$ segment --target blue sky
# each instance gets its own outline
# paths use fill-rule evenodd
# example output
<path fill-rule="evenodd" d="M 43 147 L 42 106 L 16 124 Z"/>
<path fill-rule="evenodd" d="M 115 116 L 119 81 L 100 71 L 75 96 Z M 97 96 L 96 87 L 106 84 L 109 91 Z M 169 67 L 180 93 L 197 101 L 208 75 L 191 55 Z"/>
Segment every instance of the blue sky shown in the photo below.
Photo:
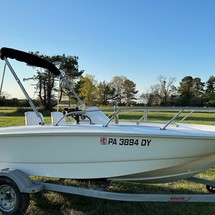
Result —
<path fill-rule="evenodd" d="M 85 74 L 94 75 L 97 81 L 101 81 L 105 80 L 109 82 L 115 75 L 122 75 L 135 82 L 140 93 L 144 92 L 152 85 L 158 83 L 158 77 L 161 75 L 168 77 L 176 77 L 176 86 L 184 76 L 190 75 L 194 77 L 199 77 L 204 81 L 214 74 L 215 68 L 215 0 L 54 0 L 39 0 L 35 1 L 31 0 L 0 0 L 1 12 L 0 46 L 18 49 L 25 51 L 38 51 L 42 54 L 51 55 L 59 54 L 74 55 L 79 57 L 79 68 L 85 70 Z M 7 92 L 13 97 L 18 97 L 23 94 L 19 90 L 8 71 L 6 77 L 6 81 L 3 90 Z M 22 64 L 10 61 L 20 78 L 31 77 L 37 72 Z M 33 91 L 32 86 L 26 86 L 29 91 Z M 3 60 L 0 63 L 0 69 L 3 70 Z"/>

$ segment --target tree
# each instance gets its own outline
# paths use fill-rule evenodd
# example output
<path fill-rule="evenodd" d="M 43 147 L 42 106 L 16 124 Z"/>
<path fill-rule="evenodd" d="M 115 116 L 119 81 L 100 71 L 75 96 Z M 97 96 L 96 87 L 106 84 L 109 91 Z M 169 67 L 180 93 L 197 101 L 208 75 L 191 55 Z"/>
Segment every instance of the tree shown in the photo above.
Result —
<path fill-rule="evenodd" d="M 205 83 L 201 81 L 201 79 L 197 77 L 193 79 L 193 83 L 194 95 L 197 96 L 202 96 L 203 92 L 204 94 L 204 89 Z"/>
<path fill-rule="evenodd" d="M 193 78 L 191 76 L 187 76 L 185 77 L 181 80 L 180 85 L 178 89 L 178 91 L 180 94 L 182 102 L 182 105 L 187 106 L 188 106 L 192 105 L 192 101 L 194 94 L 193 82 Z"/>
<path fill-rule="evenodd" d="M 136 84 L 132 81 L 128 79 L 124 80 L 122 87 L 123 87 L 123 96 L 125 100 L 126 106 L 127 106 L 131 105 L 133 100 L 137 100 L 136 99 L 135 95 L 139 92 L 136 89 Z"/>
<path fill-rule="evenodd" d="M 36 79 L 38 80 L 38 91 L 39 89 L 38 95 L 41 102 L 41 103 L 45 109 L 46 110 L 51 110 L 53 106 L 57 105 L 56 104 L 56 101 L 54 95 L 53 88 L 54 90 L 54 76 L 51 72 L 47 71 L 43 73 L 42 72 L 38 72 Z"/>
<path fill-rule="evenodd" d="M 170 103 L 171 93 L 173 93 L 176 89 L 174 85 L 172 84 L 175 82 L 176 78 L 172 77 L 171 76 L 168 80 L 167 77 L 161 76 L 159 76 L 160 88 L 159 92 L 158 93 L 160 96 L 162 106 L 163 105 L 168 105 Z"/>
<path fill-rule="evenodd" d="M 96 82 L 94 76 L 88 75 L 87 75 L 81 79 L 81 81 L 80 96 L 82 97 L 83 101 L 86 105 L 94 105 L 97 101 L 97 91 Z"/>
<path fill-rule="evenodd" d="M 150 106 L 153 104 L 153 94 L 149 92 L 149 90 L 147 90 L 147 92 L 142 93 L 139 97 L 139 98 L 142 102 L 142 103 L 147 105 Z"/>
<path fill-rule="evenodd" d="M 206 83 L 206 93 L 210 93 L 213 98 L 215 95 L 215 76 L 211 76 Z"/>
<path fill-rule="evenodd" d="M 70 84 L 74 88 L 76 92 L 78 92 L 80 87 L 80 78 L 82 78 L 82 73 L 83 75 L 84 70 L 79 70 L 78 63 L 78 57 L 76 56 L 65 56 L 65 54 L 61 56 L 57 56 L 56 64 L 59 64 L 59 68 L 61 72 L 63 72 L 64 75 L 67 80 Z M 72 93 L 65 84 L 66 83 L 62 83 L 61 86 L 60 96 L 59 100 L 61 101 L 62 97 L 64 96 L 68 97 L 69 103 L 70 105 L 70 102 L 73 98 L 74 100 L 74 95 Z M 60 58 L 60 64 L 59 62 L 58 58 L 59 60 Z"/>
<path fill-rule="evenodd" d="M 176 92 L 176 88 L 173 84 L 175 80 L 175 78 L 170 77 L 168 80 L 167 77 L 161 76 L 160 75 L 158 79 L 159 83 L 151 86 L 149 90 L 145 93 L 144 92 L 141 96 L 142 99 L 143 97 L 147 105 L 151 106 L 164 105 L 168 105 L 171 101 L 171 95 Z"/>
<path fill-rule="evenodd" d="M 194 78 L 190 76 L 187 76 L 183 78 L 178 89 L 178 93 L 179 92 L 181 97 L 181 101 L 182 105 L 187 106 L 201 106 L 203 105 L 203 101 L 202 96 L 204 92 L 204 83 L 203 81 L 202 83 L 200 78 Z"/>
<path fill-rule="evenodd" d="M 206 84 L 206 88 L 205 92 L 203 96 L 205 100 L 206 105 L 209 106 L 215 106 L 215 76 L 211 76 L 207 81 Z"/>
<path fill-rule="evenodd" d="M 31 78 L 23 79 L 25 80 L 34 79 L 37 83 L 37 90 L 38 96 L 45 110 L 51 110 L 56 104 L 56 97 L 55 93 L 57 90 L 55 80 L 56 82 L 56 78 L 52 73 L 45 69 L 44 71 L 38 71 L 36 75 Z M 80 78 L 83 72 L 84 71 L 79 71 L 78 66 L 78 57 L 70 56 L 65 56 L 65 54 L 52 56 L 40 55 L 39 52 L 35 52 L 37 53 L 30 53 L 36 55 L 52 63 L 57 67 L 59 68 L 62 73 L 66 76 L 70 83 L 76 79 Z M 72 95 L 68 93 L 68 89 L 63 85 L 60 98 L 62 98 L 63 94 L 68 95 L 66 96 L 70 96 Z"/>
<path fill-rule="evenodd" d="M 158 84 L 154 85 L 152 85 L 148 91 L 146 92 L 148 93 L 144 93 L 141 95 L 144 99 L 145 97 L 146 104 L 150 106 L 156 106 L 161 104 L 160 88 L 160 85 Z"/>
<path fill-rule="evenodd" d="M 192 106 L 202 106 L 203 104 L 203 96 L 205 83 L 201 81 L 201 79 L 197 77 L 198 78 L 194 78 L 193 81 L 194 96 L 192 100 Z"/>
<path fill-rule="evenodd" d="M 123 103 L 122 102 L 123 96 L 123 84 L 124 82 L 127 78 L 124 76 L 117 76 L 113 77 L 113 78 L 110 83 L 111 89 L 114 90 L 115 93 L 113 99 L 114 100 L 119 104 Z"/>
<path fill-rule="evenodd" d="M 111 90 L 110 84 L 105 81 L 101 82 L 100 82 L 97 87 L 98 89 L 98 100 L 99 104 L 103 105 L 107 105 L 109 103 L 109 99 L 110 101 L 113 97 L 115 92 L 115 88 L 112 88 Z"/>
<path fill-rule="evenodd" d="M 43 71 L 43 73 L 41 69 L 41 72 L 37 71 L 37 74 L 30 78 L 25 78 L 23 79 L 24 81 L 33 80 L 37 82 L 35 89 L 41 104 L 43 106 L 44 110 L 52 110 L 52 109 L 57 103 L 54 92 L 56 91 L 56 88 L 54 88 L 55 84 L 55 77 L 50 71 L 46 70 Z"/>

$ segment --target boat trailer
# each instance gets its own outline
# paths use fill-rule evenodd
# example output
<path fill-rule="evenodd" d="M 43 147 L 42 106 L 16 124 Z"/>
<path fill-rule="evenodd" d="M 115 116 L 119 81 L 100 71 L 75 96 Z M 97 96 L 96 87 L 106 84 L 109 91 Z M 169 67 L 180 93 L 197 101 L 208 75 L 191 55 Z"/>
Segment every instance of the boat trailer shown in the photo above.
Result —
<path fill-rule="evenodd" d="M 11 215 L 24 214 L 27 209 L 29 205 L 30 198 L 30 194 L 35 193 L 42 191 L 51 191 L 84 196 L 109 200 L 123 201 L 134 202 L 215 202 L 215 194 L 136 194 L 112 192 L 103 190 L 97 190 L 89 188 L 83 188 L 72 186 L 42 182 L 35 181 L 31 180 L 29 176 L 22 171 L 17 169 L 2 169 L 0 172 L 0 211 L 5 215 Z M 211 193 L 215 193 L 215 181 L 194 177 L 192 177 L 186 180 L 206 185 L 207 190 Z"/>

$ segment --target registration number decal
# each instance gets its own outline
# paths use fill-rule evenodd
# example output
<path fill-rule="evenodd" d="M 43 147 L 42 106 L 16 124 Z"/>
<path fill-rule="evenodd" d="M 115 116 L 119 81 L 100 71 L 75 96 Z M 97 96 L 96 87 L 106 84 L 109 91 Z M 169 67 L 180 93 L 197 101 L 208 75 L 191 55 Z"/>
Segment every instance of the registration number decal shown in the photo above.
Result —
<path fill-rule="evenodd" d="M 150 144 L 152 140 L 150 139 L 134 138 L 123 138 L 107 137 L 100 137 L 100 144 L 103 145 L 111 145 L 128 146 L 150 146 Z"/>

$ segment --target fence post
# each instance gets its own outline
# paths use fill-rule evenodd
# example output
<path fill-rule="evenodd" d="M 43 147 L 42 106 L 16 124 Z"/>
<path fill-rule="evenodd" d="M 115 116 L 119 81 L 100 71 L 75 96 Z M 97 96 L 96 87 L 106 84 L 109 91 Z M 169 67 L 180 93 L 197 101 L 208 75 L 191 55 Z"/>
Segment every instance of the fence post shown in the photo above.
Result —
<path fill-rule="evenodd" d="M 148 113 L 148 109 L 145 109 L 144 112 L 144 121 L 147 121 Z"/>

